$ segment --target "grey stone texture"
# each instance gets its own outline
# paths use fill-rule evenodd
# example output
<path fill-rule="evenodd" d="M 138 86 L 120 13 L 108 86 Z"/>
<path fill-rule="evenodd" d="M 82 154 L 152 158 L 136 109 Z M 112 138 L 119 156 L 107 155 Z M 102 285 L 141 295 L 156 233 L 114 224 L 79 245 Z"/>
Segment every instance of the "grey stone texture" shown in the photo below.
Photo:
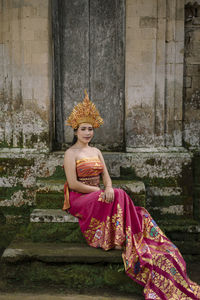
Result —
<path fill-rule="evenodd" d="M 18 242 L 20 243 L 14 242 L 5 250 L 1 258 L 2 262 L 18 262 L 26 260 L 33 260 L 37 259 L 43 262 L 59 263 L 57 262 L 70 263 L 97 263 L 101 262 L 120 263 L 122 262 L 121 251 L 117 250 L 104 251 L 103 249 L 98 249 L 90 247 L 86 245 L 82 245 L 72 244 L 70 245 L 65 243 L 61 244 L 55 243 L 36 243 Z"/>
<path fill-rule="evenodd" d="M 56 149 L 60 150 L 68 144 L 74 131 L 65 127 L 65 119 L 74 104 L 82 100 L 84 88 L 87 88 L 92 100 L 96 103 L 104 119 L 105 126 L 96 131 L 95 143 L 100 149 L 116 151 L 103 153 L 112 178 L 124 178 L 140 182 L 137 188 L 133 183 L 121 183 L 121 187 L 131 194 L 139 196 L 146 193 L 146 205 L 158 213 L 181 216 L 193 214 L 193 189 L 193 150 L 197 151 L 200 147 L 199 80 L 200 76 L 199 53 L 199 1 L 165 0 L 147 0 L 143 1 L 133 0 L 93 1 L 89 11 L 88 1 L 81 2 L 67 1 L 64 6 L 60 6 L 61 1 L 37 0 L 12 1 L 0 0 L 0 143 L 1 173 L 0 184 L 1 190 L 0 207 L 9 210 L 6 214 L 7 222 L 21 222 L 21 211 L 18 218 L 11 218 L 11 208 L 31 207 L 38 205 L 36 193 L 43 193 L 49 188 L 41 183 L 44 178 L 53 179 L 51 193 L 61 193 L 65 177 L 62 168 L 64 152 L 52 151 Z M 63 175 L 60 183 L 56 182 L 57 173 Z M 62 13 L 67 15 L 67 23 L 63 23 Z M 160 200 L 159 197 L 165 197 L 165 202 Z M 199 195 L 197 187 L 194 195 Z M 83 7 L 84 19 L 81 15 Z"/>
<path fill-rule="evenodd" d="M 188 3 L 186 6 L 185 29 L 185 56 L 184 75 L 186 79 L 186 83 L 184 89 L 184 128 L 184 140 L 185 144 L 189 147 L 198 147 L 200 140 L 200 118 L 199 120 L 200 112 L 200 21 L 199 23 L 200 15 L 200 3 L 194 2 L 196 3 Z"/>

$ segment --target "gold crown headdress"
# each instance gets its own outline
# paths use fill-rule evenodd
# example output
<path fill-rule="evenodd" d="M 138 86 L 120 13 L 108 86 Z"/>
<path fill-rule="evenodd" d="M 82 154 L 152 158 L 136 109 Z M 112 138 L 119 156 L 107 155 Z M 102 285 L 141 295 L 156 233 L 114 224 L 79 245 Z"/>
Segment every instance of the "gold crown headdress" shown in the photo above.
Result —
<path fill-rule="evenodd" d="M 78 124 L 79 125 L 82 123 L 90 123 L 93 127 L 94 128 L 100 127 L 103 123 L 103 119 L 101 118 L 99 113 L 94 104 L 90 101 L 86 90 L 85 91 L 85 97 L 83 100 L 83 102 L 79 103 L 74 107 L 72 112 L 67 120 L 66 126 L 67 125 L 68 125 L 72 127 L 74 129 L 78 128 Z"/>

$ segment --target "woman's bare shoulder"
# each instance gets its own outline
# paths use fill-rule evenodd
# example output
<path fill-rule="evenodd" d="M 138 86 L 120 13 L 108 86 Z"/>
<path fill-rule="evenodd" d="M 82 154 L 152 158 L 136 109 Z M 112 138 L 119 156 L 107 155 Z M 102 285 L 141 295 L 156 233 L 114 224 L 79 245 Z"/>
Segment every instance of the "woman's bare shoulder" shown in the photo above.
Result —
<path fill-rule="evenodd" d="M 66 158 L 67 157 L 75 158 L 76 153 L 75 152 L 73 148 L 71 147 L 69 148 L 65 151 L 64 157 Z"/>
<path fill-rule="evenodd" d="M 95 147 L 91 147 L 93 153 L 97 155 L 100 153 L 102 152 L 97 148 Z"/>

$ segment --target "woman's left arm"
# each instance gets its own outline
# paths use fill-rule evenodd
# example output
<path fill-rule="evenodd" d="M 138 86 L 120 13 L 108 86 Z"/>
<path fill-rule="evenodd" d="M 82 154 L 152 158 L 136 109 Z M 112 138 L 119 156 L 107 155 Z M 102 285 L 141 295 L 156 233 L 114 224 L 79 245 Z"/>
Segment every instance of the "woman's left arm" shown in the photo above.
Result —
<path fill-rule="evenodd" d="M 105 200 L 108 202 L 112 202 L 114 199 L 114 191 L 112 187 L 112 182 L 106 166 L 103 156 L 100 150 L 98 150 L 98 154 L 99 158 L 101 161 L 104 167 L 104 169 L 102 175 L 103 183 L 105 188 L 104 197 L 105 195 Z"/>

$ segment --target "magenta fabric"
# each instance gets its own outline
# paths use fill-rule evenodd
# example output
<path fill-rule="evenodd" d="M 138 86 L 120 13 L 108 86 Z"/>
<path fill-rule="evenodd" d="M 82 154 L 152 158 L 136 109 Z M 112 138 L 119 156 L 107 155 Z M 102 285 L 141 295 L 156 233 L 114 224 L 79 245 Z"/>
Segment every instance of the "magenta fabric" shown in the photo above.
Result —
<path fill-rule="evenodd" d="M 186 270 L 186 264 L 178 249 L 165 235 L 157 225 L 150 215 L 147 210 L 142 207 L 134 206 L 133 200 L 121 189 L 114 189 L 114 202 L 108 203 L 104 200 L 103 191 L 100 191 L 87 194 L 78 193 L 73 191 L 69 192 L 70 207 L 69 212 L 74 216 L 78 217 L 81 230 L 89 245 L 93 247 L 100 247 L 105 250 L 109 250 L 116 246 L 122 246 L 122 256 L 126 274 L 132 279 L 144 287 L 144 293 L 145 299 L 173 300 L 200 299 L 200 286 L 193 282 L 187 277 Z"/>

